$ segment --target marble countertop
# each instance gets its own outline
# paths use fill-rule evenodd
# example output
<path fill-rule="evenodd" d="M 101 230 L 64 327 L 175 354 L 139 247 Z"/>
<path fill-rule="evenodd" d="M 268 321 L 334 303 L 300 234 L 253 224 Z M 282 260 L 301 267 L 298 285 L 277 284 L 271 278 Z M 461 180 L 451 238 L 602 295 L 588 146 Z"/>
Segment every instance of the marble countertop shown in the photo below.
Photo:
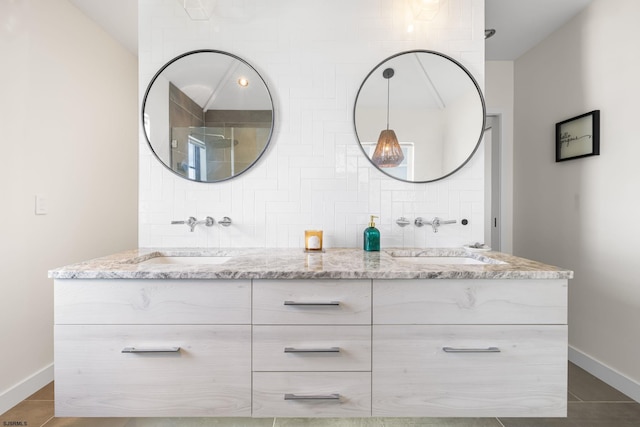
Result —
<path fill-rule="evenodd" d="M 168 249 L 140 248 L 50 270 L 48 277 L 58 279 L 363 279 L 568 279 L 573 277 L 573 272 L 568 270 L 498 252 L 477 252 L 464 249 L 434 249 L 389 248 L 376 252 L 366 252 L 360 249 L 330 248 L 321 253 L 306 253 L 301 249 L 267 249 L 263 248 L 223 249 Z M 143 262 L 159 256 L 222 256 L 231 258 L 220 264 L 195 265 L 173 264 L 151 264 Z M 414 257 L 418 256 L 463 256 L 477 259 L 488 264 L 415 264 L 404 261 L 402 257 Z"/>

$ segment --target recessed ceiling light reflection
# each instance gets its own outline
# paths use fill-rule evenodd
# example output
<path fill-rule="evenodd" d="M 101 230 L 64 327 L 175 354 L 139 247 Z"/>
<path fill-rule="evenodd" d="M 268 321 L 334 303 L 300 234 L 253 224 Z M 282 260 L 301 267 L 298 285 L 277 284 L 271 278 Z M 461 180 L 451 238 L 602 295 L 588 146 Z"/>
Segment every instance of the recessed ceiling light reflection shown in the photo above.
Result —
<path fill-rule="evenodd" d="M 250 84 L 249 83 L 248 79 L 242 77 L 238 79 L 238 85 L 242 87 L 246 87 Z"/>

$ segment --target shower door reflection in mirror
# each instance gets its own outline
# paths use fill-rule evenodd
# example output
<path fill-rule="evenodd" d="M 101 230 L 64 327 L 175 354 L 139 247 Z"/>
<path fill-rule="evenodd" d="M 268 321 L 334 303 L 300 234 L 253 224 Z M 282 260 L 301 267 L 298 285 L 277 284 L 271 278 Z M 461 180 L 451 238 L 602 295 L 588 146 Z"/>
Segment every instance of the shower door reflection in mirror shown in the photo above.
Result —
<path fill-rule="evenodd" d="M 205 50 L 189 52 L 174 59 L 161 68 L 149 85 L 143 103 L 143 119 L 145 135 L 153 152 L 161 163 L 181 177 L 198 182 L 219 182 L 238 176 L 255 164 L 265 151 L 271 138 L 274 121 L 273 103 L 268 88 L 255 69 L 239 58 L 225 52 Z"/>

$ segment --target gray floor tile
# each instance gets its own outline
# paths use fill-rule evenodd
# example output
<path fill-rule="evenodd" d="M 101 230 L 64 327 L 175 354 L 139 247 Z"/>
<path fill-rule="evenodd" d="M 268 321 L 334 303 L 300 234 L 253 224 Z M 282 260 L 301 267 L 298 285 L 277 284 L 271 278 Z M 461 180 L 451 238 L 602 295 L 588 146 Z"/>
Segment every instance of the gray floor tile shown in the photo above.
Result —
<path fill-rule="evenodd" d="M 495 418 L 377 418 L 325 419 L 293 418 L 277 418 L 274 427 L 501 427 L 501 425 Z"/>
<path fill-rule="evenodd" d="M 277 418 L 274 423 L 274 427 L 366 427 L 381 426 L 381 424 L 370 424 L 366 423 L 368 420 L 361 418 L 314 418 Z"/>
<path fill-rule="evenodd" d="M 379 426 L 390 427 L 501 427 L 501 425 L 496 418 L 410 418 L 388 419 L 381 419 L 382 422 Z"/>
<path fill-rule="evenodd" d="M 574 395 L 579 399 L 583 401 L 596 402 L 633 402 L 633 400 L 624 394 L 605 383 L 574 364 L 569 363 L 569 377 L 568 384 L 569 392 Z"/>
<path fill-rule="evenodd" d="M 578 397 L 574 395 L 570 392 L 568 392 L 567 395 L 567 401 L 570 402 L 577 402 L 581 401 Z"/>
<path fill-rule="evenodd" d="M 123 427 L 273 427 L 273 419 L 259 418 L 170 418 L 131 418 Z"/>
<path fill-rule="evenodd" d="M 499 418 L 504 427 L 636 427 L 640 426 L 640 404 L 636 403 L 602 403 L 580 402 L 569 402 L 568 407 L 568 418 Z"/>

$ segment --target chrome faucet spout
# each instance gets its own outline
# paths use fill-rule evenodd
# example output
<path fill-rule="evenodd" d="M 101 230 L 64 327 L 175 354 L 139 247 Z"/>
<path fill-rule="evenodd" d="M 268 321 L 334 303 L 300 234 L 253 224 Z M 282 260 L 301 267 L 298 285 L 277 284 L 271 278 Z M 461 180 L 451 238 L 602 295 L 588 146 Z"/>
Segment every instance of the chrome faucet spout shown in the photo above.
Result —
<path fill-rule="evenodd" d="M 431 225 L 434 233 L 437 233 L 440 226 L 444 224 L 452 224 L 458 222 L 455 220 L 443 220 L 438 217 L 434 217 L 431 221 L 426 221 L 421 217 L 417 217 L 414 222 L 417 227 L 421 227 L 424 225 Z"/>

